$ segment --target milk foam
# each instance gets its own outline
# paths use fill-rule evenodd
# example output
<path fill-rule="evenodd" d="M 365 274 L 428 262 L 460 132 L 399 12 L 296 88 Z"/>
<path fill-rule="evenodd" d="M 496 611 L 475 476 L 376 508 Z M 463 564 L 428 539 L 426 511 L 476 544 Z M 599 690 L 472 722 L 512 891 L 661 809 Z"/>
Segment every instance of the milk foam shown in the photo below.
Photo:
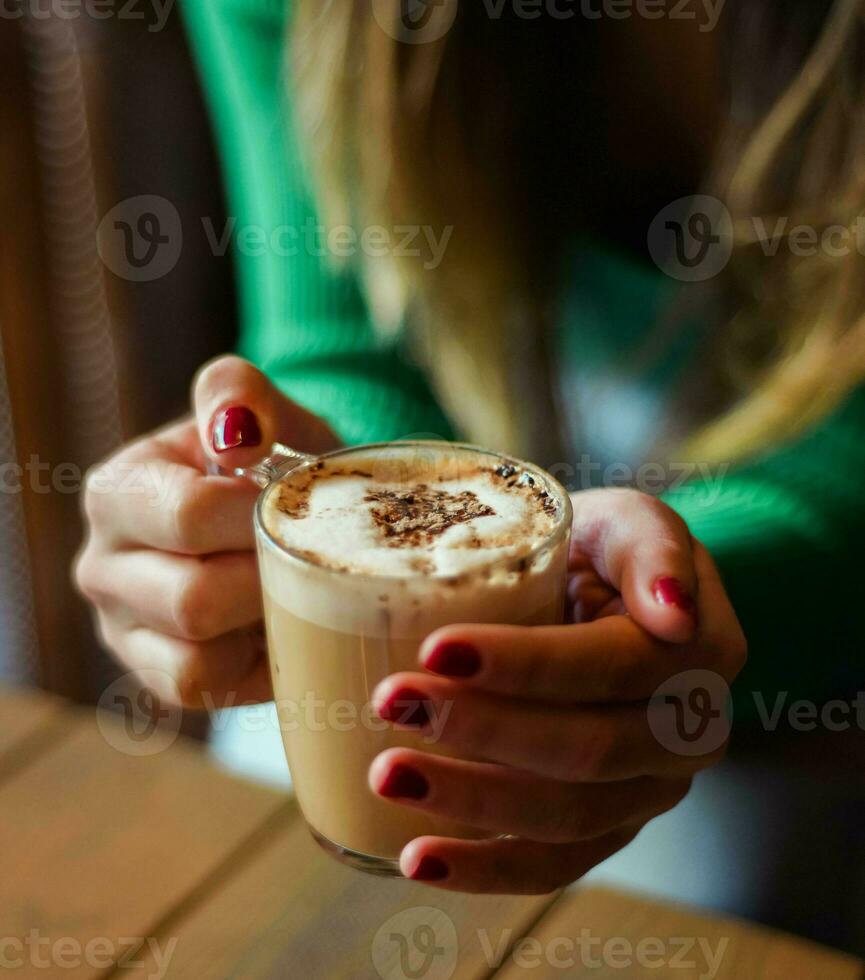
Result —
<path fill-rule="evenodd" d="M 284 611 L 331 630 L 375 637 L 420 638 L 439 626 L 453 622 L 526 623 L 545 607 L 562 601 L 569 538 L 570 504 L 562 488 L 536 468 L 463 447 L 435 443 L 362 449 L 323 459 L 290 473 L 266 491 L 259 509 L 259 522 L 268 535 L 259 537 L 261 579 L 267 597 Z"/>
<path fill-rule="evenodd" d="M 507 558 L 519 558 L 550 535 L 559 517 L 559 505 L 536 473 L 491 456 L 458 461 L 446 455 L 432 471 L 426 458 L 402 460 L 389 448 L 389 458 L 372 460 L 367 456 L 342 456 L 320 462 L 309 474 L 290 475 L 269 493 L 263 511 L 264 524 L 272 537 L 287 549 L 312 562 L 328 568 L 360 574 L 398 578 L 416 576 L 455 577 Z"/>

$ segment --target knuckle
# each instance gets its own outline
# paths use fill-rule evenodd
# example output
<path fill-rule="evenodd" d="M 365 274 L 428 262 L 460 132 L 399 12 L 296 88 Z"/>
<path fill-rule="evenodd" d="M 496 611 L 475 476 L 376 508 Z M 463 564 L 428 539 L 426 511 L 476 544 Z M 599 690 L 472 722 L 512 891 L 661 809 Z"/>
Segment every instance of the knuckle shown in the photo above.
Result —
<path fill-rule="evenodd" d="M 115 621 L 105 612 L 98 610 L 95 619 L 95 625 L 97 636 L 103 648 L 116 658 L 122 665 L 132 664 L 132 660 L 128 657 L 124 648 L 123 640 L 124 634 Z"/>
<path fill-rule="evenodd" d="M 173 536 L 175 549 L 180 552 L 193 553 L 200 550 L 201 535 L 200 531 L 203 519 L 208 509 L 209 493 L 205 481 L 196 479 L 185 482 L 178 490 L 173 502 Z"/>
<path fill-rule="evenodd" d="M 193 654 L 184 658 L 178 665 L 173 679 L 176 689 L 172 694 L 172 698 L 181 706 L 185 708 L 200 708 L 205 702 L 205 696 L 203 674 L 198 655 Z"/>
<path fill-rule="evenodd" d="M 81 551 L 76 560 L 73 569 L 73 581 L 79 592 L 89 601 L 95 604 L 101 598 L 100 577 L 98 573 L 99 561 L 89 544 Z"/>
<path fill-rule="evenodd" d="M 202 566 L 198 566 L 186 574 L 174 596 L 172 618 L 180 637 L 195 642 L 213 638 L 213 600 L 207 577 Z"/>
<path fill-rule="evenodd" d="M 651 555 L 656 563 L 667 563 L 673 568 L 687 568 L 692 566 L 692 560 L 687 546 L 681 538 L 676 536 L 675 532 L 669 529 L 662 529 L 654 534 L 650 544 L 644 545 L 641 551 Z"/>
<path fill-rule="evenodd" d="M 99 525 L 104 511 L 104 503 L 107 495 L 106 490 L 110 485 L 110 471 L 108 465 L 103 463 L 92 467 L 87 471 L 84 478 L 82 496 L 82 509 L 87 522 L 92 526 Z"/>
<path fill-rule="evenodd" d="M 657 497 L 646 495 L 647 497 L 647 506 L 651 514 L 661 521 L 669 526 L 673 531 L 682 536 L 689 537 L 690 533 L 687 523 L 682 516 L 665 502 Z"/>
<path fill-rule="evenodd" d="M 124 487 L 136 470 L 135 458 L 132 447 L 127 447 L 86 470 L 82 484 L 81 507 L 86 520 L 93 526 L 97 526 L 110 520 L 117 496 L 123 493 Z"/>
<path fill-rule="evenodd" d="M 113 641 L 112 630 L 105 614 L 97 609 L 94 619 L 94 630 L 101 647 L 112 652 L 115 656 L 119 656 L 119 650 Z"/>
<path fill-rule="evenodd" d="M 123 643 L 124 633 L 118 626 L 115 620 L 102 610 L 97 608 L 94 620 L 94 629 L 99 645 L 124 666 L 131 666 L 131 660 L 126 654 Z"/>
<path fill-rule="evenodd" d="M 645 505 L 652 527 L 652 550 L 654 554 L 666 552 L 674 560 L 686 557 L 689 561 L 693 561 L 690 530 L 685 520 L 665 502 L 653 497 L 648 497 Z"/>
<path fill-rule="evenodd" d="M 200 706 L 202 702 L 198 675 L 189 665 L 190 658 L 187 654 L 169 667 L 165 664 L 156 669 L 149 662 L 142 662 L 139 657 L 131 657 L 128 662 L 135 682 L 138 687 L 149 689 L 155 697 L 157 706 L 192 708 Z M 120 658 L 124 659 L 121 653 Z"/>
<path fill-rule="evenodd" d="M 622 506 L 630 506 L 637 504 L 649 502 L 654 499 L 648 494 L 633 487 L 626 486 L 614 488 L 617 500 L 620 501 Z M 601 490 L 600 493 L 606 493 L 606 490 Z"/>

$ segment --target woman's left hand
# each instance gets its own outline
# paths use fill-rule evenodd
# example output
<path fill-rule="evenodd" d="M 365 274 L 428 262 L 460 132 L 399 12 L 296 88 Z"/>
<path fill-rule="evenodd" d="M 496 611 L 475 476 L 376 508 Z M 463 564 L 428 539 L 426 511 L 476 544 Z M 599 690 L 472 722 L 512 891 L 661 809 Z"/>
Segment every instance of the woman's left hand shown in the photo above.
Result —
<path fill-rule="evenodd" d="M 557 626 L 452 625 L 436 631 L 421 646 L 420 664 L 427 672 L 394 674 L 378 685 L 373 700 L 380 715 L 400 729 L 433 731 L 459 758 L 448 758 L 406 748 L 389 749 L 374 760 L 369 775 L 371 788 L 384 798 L 489 831 L 489 840 L 419 837 L 404 847 L 400 862 L 404 875 L 448 889 L 481 893 L 545 893 L 570 883 L 628 843 L 650 819 L 672 808 L 685 796 L 695 773 L 719 761 L 726 749 L 726 730 L 701 755 L 699 744 L 662 737 L 649 715 L 659 706 L 671 717 L 679 699 L 695 708 L 705 707 L 706 692 L 693 687 L 691 677 L 717 677 L 722 692 L 744 666 L 747 644 L 712 559 L 677 514 L 658 500 L 635 491 L 603 490 L 574 494 L 574 526 L 568 598 L 573 624 Z M 682 673 L 675 698 L 650 700 L 660 685 Z M 713 703 L 705 715 L 707 722 L 726 706 Z M 711 674 L 683 674 L 694 669 Z"/>

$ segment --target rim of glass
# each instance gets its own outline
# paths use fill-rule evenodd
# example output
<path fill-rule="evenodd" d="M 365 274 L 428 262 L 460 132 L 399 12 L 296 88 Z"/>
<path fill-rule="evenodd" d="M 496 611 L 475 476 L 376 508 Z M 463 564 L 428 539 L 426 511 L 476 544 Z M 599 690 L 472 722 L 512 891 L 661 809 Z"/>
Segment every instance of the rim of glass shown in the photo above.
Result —
<path fill-rule="evenodd" d="M 438 580 L 455 578 L 451 575 L 435 575 L 397 576 L 329 567 L 313 560 L 278 541 L 265 526 L 262 514 L 264 503 L 276 484 L 289 474 L 299 474 L 320 461 L 380 449 L 395 449 L 421 447 L 441 447 L 480 454 L 520 466 L 541 478 L 548 487 L 555 491 L 561 506 L 558 520 L 549 534 L 537 542 L 526 552 L 518 556 L 520 560 L 535 560 L 537 556 L 555 547 L 563 535 L 570 532 L 573 516 L 572 503 L 564 486 L 543 468 L 514 456 L 467 443 L 438 440 L 410 440 L 405 441 L 378 442 L 341 448 L 313 456 L 298 463 L 289 459 L 277 469 L 275 475 L 259 495 L 254 511 L 254 524 L 258 540 L 263 541 L 289 561 L 328 575 L 367 578 L 398 583 L 422 578 Z M 468 574 L 475 576 L 505 560 L 500 557 L 472 568 Z"/>

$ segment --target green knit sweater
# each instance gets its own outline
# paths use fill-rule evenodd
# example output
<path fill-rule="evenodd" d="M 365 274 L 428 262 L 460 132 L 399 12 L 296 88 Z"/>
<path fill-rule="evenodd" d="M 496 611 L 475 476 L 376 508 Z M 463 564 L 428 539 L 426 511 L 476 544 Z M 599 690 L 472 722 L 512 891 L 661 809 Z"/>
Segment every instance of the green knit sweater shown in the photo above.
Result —
<path fill-rule="evenodd" d="M 357 280 L 348 268 L 340 272 L 323 256 L 308 176 L 304 171 L 283 70 L 287 0 L 181 0 L 189 33 L 210 106 L 226 181 L 241 302 L 241 353 L 257 364 L 292 397 L 325 418 L 347 443 L 383 440 L 421 432 L 450 437 L 452 429 L 421 374 L 397 342 L 381 343 L 374 333 Z M 727 475 L 719 487 L 695 482 L 665 495 L 716 558 L 751 645 L 751 660 L 736 688 L 736 711 L 753 716 L 761 702 L 771 709 L 778 694 L 817 699 L 854 692 L 865 676 L 865 597 L 858 559 L 865 543 L 865 392 L 857 392 L 834 416 L 796 443 Z M 663 285 L 626 262 L 602 256 L 571 300 L 567 329 L 572 336 L 593 337 L 592 327 L 601 320 L 617 341 L 632 339 L 635 323 L 646 326 Z"/>

